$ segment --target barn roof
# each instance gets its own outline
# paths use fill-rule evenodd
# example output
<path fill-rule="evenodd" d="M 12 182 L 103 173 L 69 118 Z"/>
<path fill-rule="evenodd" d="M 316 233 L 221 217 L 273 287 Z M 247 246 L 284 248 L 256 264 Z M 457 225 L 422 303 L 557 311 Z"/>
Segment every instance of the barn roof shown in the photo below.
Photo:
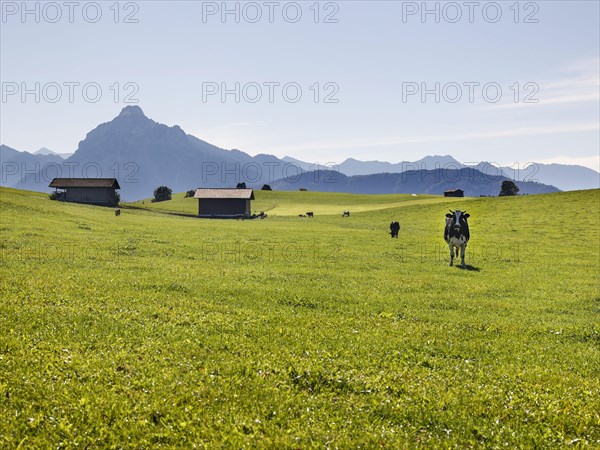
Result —
<path fill-rule="evenodd" d="M 54 178 L 48 187 L 59 188 L 111 188 L 120 189 L 118 181 L 114 178 Z"/>
<path fill-rule="evenodd" d="M 452 192 L 459 192 L 457 191 L 465 192 L 461 189 L 451 189 L 449 190 L 444 191 L 449 193 Z"/>
<path fill-rule="evenodd" d="M 194 198 L 203 199 L 247 199 L 254 200 L 253 189 L 224 188 L 200 188 L 196 190 Z"/>

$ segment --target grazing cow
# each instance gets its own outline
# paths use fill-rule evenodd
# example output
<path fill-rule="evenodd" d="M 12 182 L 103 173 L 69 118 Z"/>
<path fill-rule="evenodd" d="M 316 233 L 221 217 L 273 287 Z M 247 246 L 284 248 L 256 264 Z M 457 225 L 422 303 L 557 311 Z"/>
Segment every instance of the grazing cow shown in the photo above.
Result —
<path fill-rule="evenodd" d="M 392 221 L 390 225 L 390 233 L 392 238 L 398 238 L 398 234 L 400 230 L 400 226 L 399 222 L 395 221 Z"/>
<path fill-rule="evenodd" d="M 310 218 L 313 218 L 314 217 L 314 213 L 312 212 L 306 212 L 306 216 Z"/>
<path fill-rule="evenodd" d="M 342 216 L 343 217 L 350 217 L 350 212 L 348 210 L 344 210 Z"/>
<path fill-rule="evenodd" d="M 121 211 L 119 210 L 121 209 L 116 209 L 115 212 L 115 216 L 120 216 Z"/>
<path fill-rule="evenodd" d="M 459 250 L 460 248 L 461 268 L 465 268 L 465 253 L 467 244 L 470 238 L 469 226 L 467 220 L 471 216 L 465 212 L 458 210 L 454 211 L 450 210 L 450 213 L 446 214 L 446 224 L 444 232 L 444 239 L 449 246 L 450 254 L 450 266 L 453 266 L 453 261 L 455 256 L 458 257 Z"/>

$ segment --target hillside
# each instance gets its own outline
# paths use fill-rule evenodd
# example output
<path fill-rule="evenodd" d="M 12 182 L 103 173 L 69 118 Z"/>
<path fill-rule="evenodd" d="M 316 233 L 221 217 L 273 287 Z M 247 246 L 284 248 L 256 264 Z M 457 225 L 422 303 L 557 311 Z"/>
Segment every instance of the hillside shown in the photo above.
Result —
<path fill-rule="evenodd" d="M 268 214 L 279 216 L 296 216 L 310 210 L 317 215 L 340 215 L 344 210 L 348 210 L 352 213 L 379 210 L 409 205 L 459 201 L 463 201 L 466 199 L 444 199 L 439 196 L 425 195 L 420 196 L 404 195 L 366 195 L 341 193 L 268 191 L 254 190 L 256 200 L 252 202 L 252 212 L 258 212 L 263 211 Z M 198 209 L 198 200 L 191 197 L 186 198 L 184 193 L 173 193 L 173 200 L 153 203 L 150 198 L 124 205 L 138 208 L 180 214 L 197 215 Z"/>
<path fill-rule="evenodd" d="M 149 448 L 164 447 L 305 448 L 313 446 L 337 448 L 464 448 L 597 446 L 600 441 L 600 345 L 598 273 L 600 269 L 600 190 L 498 198 L 426 199 L 403 197 L 391 208 L 377 209 L 393 198 L 346 197 L 369 209 L 343 219 L 336 211 L 347 200 L 328 194 L 305 197 L 312 210 L 329 203 L 333 212 L 310 219 L 274 214 L 264 221 L 204 220 L 139 209 L 123 209 L 120 218 L 109 208 L 52 202 L 43 194 L 0 188 L 0 277 L 0 436 L 0 447 L 124 447 Z M 442 239 L 444 215 L 450 207 L 469 210 L 472 237 L 467 250 L 468 271 L 448 266 L 448 251 Z M 293 210 L 301 193 L 276 192 L 256 200 L 287 212 Z M 390 240 L 388 226 L 393 217 L 402 223 L 399 239 Z"/>

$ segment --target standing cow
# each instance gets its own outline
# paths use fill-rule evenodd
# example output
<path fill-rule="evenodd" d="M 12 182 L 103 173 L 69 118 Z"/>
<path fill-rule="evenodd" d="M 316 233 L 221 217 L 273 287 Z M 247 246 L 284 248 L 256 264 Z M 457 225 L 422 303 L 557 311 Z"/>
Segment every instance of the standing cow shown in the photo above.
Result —
<path fill-rule="evenodd" d="M 465 268 L 465 253 L 467 244 L 470 238 L 469 226 L 467 220 L 471 216 L 465 212 L 458 210 L 454 211 L 450 210 L 450 213 L 446 214 L 446 224 L 444 232 L 444 239 L 449 246 L 450 254 L 450 266 L 453 266 L 453 261 L 455 256 L 458 257 L 460 248 L 461 268 Z"/>
<path fill-rule="evenodd" d="M 395 221 L 392 221 L 390 225 L 390 233 L 392 238 L 398 238 L 398 234 L 400 230 L 400 226 L 399 222 Z"/>

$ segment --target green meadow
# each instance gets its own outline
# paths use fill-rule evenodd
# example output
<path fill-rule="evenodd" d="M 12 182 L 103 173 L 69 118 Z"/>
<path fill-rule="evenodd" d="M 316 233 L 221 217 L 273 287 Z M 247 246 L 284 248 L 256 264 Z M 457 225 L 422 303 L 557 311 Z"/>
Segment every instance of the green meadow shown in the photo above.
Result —
<path fill-rule="evenodd" d="M 269 215 L 284 216 L 296 216 L 311 211 L 318 215 L 340 215 L 345 210 L 351 210 L 351 212 L 364 212 L 417 204 L 439 203 L 440 197 L 432 195 L 395 195 L 391 194 L 377 195 L 364 195 L 340 193 L 331 193 L 300 191 L 291 192 L 279 191 L 255 191 L 256 200 L 252 204 L 252 213 L 263 211 Z M 163 202 L 153 203 L 150 198 L 135 203 L 127 204 L 127 206 L 177 214 L 198 215 L 198 200 L 190 197 L 186 198 L 184 193 L 177 193 L 172 195 L 172 200 Z M 445 199 L 451 201 L 457 199 Z"/>
<path fill-rule="evenodd" d="M 438 196 L 366 195 L 258 191 L 252 209 L 268 213 L 266 220 L 215 220 L 194 218 L 198 202 L 177 193 L 172 201 L 154 204 L 146 201 L 124 206 L 118 218 L 110 208 L 52 202 L 44 194 L 0 188 L 0 448 L 600 448 L 600 190 L 514 197 L 447 199 Z M 445 214 L 449 208 L 468 210 L 471 238 L 466 255 L 467 268 L 449 267 L 449 253 L 442 237 Z M 388 225 L 394 219 L 402 224 L 399 239 L 390 239 Z M 313 219 L 297 217 L 308 210 L 316 213 Z M 343 209 L 351 210 L 351 218 L 340 217 Z"/>

